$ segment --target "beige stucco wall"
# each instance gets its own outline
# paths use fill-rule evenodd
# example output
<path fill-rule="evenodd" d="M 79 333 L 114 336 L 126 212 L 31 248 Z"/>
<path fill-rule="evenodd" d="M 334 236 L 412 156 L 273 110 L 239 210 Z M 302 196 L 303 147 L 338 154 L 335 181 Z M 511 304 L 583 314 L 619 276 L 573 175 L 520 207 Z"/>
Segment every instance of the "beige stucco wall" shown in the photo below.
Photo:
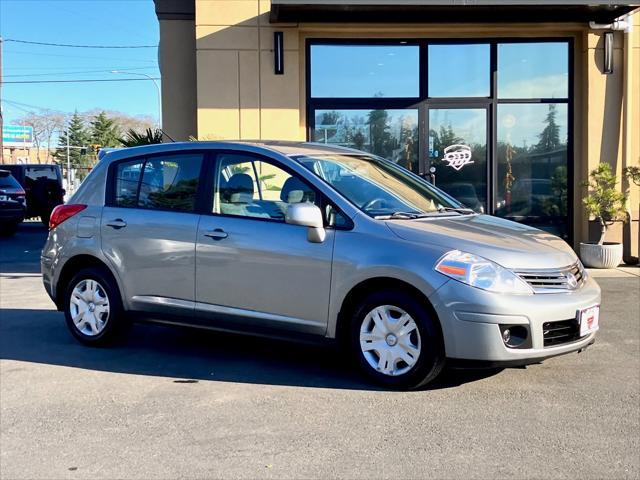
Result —
<path fill-rule="evenodd" d="M 305 84 L 305 39 L 315 37 L 403 37 L 407 38 L 442 37 L 572 37 L 575 43 L 574 70 L 574 115 L 575 205 L 574 226 L 576 243 L 589 238 L 589 225 L 582 208 L 581 199 L 585 192 L 579 185 L 587 179 L 588 172 L 601 161 L 608 161 L 620 175 L 625 166 L 638 164 L 640 153 L 640 13 L 631 17 L 635 27 L 631 34 L 615 33 L 615 72 L 611 75 L 602 74 L 603 55 L 601 31 L 590 31 L 586 24 L 456 25 L 428 25 L 271 24 L 268 20 L 270 0 L 196 0 L 195 35 L 195 91 L 197 95 L 197 113 L 184 108 L 184 101 L 171 104 L 164 71 L 165 101 L 165 126 L 173 119 L 186 125 L 197 117 L 197 126 L 189 127 L 196 130 L 199 139 L 306 139 Z M 635 223 L 632 227 L 615 226 L 608 240 L 620 240 L 625 236 L 628 254 L 638 255 L 637 227 L 639 195 L 637 187 L 631 186 L 629 206 Z M 273 64 L 273 34 L 276 30 L 283 31 L 285 40 L 284 75 L 275 75 Z M 186 35 L 183 28 L 179 34 L 161 23 L 163 46 L 172 42 L 163 40 L 174 35 Z M 181 38 L 180 47 L 188 57 L 189 49 Z M 629 188 L 628 182 L 621 182 L 621 188 Z"/>
<path fill-rule="evenodd" d="M 300 91 L 301 85 L 298 32 L 296 25 L 278 25 L 277 30 L 285 31 L 284 75 L 275 75 L 273 63 L 273 32 L 277 29 L 267 21 L 271 2 L 262 0 L 197 0 L 196 7 L 198 126 L 198 138 L 203 139 L 304 139 L 306 135 L 300 120 Z"/>
<path fill-rule="evenodd" d="M 159 62 L 162 80 L 163 130 L 172 138 L 176 140 L 186 140 L 197 135 L 196 113 L 197 115 L 196 78 L 195 25 L 194 20 L 172 19 L 160 19 L 160 47 Z"/>

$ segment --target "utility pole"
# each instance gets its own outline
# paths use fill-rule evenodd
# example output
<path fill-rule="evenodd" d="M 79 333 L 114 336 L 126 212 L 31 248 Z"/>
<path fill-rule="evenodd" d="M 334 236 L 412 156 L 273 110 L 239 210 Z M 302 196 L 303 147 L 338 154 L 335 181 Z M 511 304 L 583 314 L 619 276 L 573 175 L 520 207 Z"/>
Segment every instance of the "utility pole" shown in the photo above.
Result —
<path fill-rule="evenodd" d="M 71 193 L 71 178 L 70 157 L 70 147 L 69 128 L 67 127 L 66 133 L 67 167 L 67 183 L 66 188 L 67 192 Z"/>

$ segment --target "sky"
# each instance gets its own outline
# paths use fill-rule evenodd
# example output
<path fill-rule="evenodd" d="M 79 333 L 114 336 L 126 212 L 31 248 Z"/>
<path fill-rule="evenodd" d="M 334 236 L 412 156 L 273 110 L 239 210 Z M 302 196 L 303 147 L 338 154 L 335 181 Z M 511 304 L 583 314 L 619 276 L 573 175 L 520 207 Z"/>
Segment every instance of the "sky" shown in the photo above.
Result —
<path fill-rule="evenodd" d="M 153 82 L 138 75 L 112 74 L 111 70 L 126 70 L 159 78 L 157 48 L 121 49 L 69 48 L 16 43 L 10 40 L 89 45 L 144 45 L 157 46 L 159 39 L 159 28 L 152 0 L 0 0 L 0 36 L 4 38 L 3 69 L 4 84 L 2 91 L 4 120 L 8 124 L 29 111 L 36 111 L 40 108 L 67 112 L 91 110 L 95 108 L 120 111 L 132 115 L 148 115 L 155 120 L 158 116 L 158 94 Z M 73 80 L 78 79 L 142 79 L 139 81 L 16 84 L 11 82 L 58 80 Z"/>

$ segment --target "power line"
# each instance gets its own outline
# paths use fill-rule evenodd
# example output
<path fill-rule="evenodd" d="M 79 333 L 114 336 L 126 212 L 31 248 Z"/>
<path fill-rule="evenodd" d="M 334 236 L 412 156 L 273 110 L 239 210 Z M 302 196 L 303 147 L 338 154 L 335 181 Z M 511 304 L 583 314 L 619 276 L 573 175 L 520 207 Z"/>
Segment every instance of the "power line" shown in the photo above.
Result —
<path fill-rule="evenodd" d="M 110 57 L 94 56 L 72 55 L 59 54 L 39 52 L 32 52 L 19 50 L 5 49 L 4 53 L 12 53 L 23 55 L 30 55 L 50 57 L 57 57 L 79 59 L 102 60 L 113 60 L 117 61 L 128 60 L 138 62 L 148 63 L 152 63 L 157 64 L 157 60 L 145 59 L 132 58 L 128 59 L 120 57 Z"/>
<path fill-rule="evenodd" d="M 92 45 L 70 44 L 52 43 L 44 42 L 40 42 L 6 38 L 4 41 L 25 44 L 48 46 L 55 47 L 78 48 L 108 49 L 131 49 L 154 48 L 158 48 L 158 45 Z"/>
<path fill-rule="evenodd" d="M 100 82 L 111 82 L 134 81 L 141 81 L 156 80 L 160 80 L 160 78 L 153 77 L 149 78 L 133 78 L 111 79 L 85 79 L 63 80 L 36 80 L 18 81 L 14 81 L 2 82 L 2 84 L 31 84 L 54 83 L 77 83 Z"/>
<path fill-rule="evenodd" d="M 87 73 L 109 73 L 115 70 L 133 70 L 152 69 L 156 69 L 156 67 L 137 67 L 135 68 L 113 68 L 106 70 L 91 70 L 77 71 L 57 72 L 41 73 L 19 74 L 4 75 L 3 78 L 28 77 L 54 76 L 61 75 L 85 74 Z"/>

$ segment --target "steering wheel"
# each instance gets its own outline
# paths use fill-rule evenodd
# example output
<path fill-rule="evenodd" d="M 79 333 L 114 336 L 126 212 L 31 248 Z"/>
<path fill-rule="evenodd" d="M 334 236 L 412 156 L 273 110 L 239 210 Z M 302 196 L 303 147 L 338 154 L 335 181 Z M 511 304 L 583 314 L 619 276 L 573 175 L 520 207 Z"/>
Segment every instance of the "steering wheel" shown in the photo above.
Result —
<path fill-rule="evenodd" d="M 374 206 L 378 208 L 380 208 L 384 205 L 385 201 L 385 199 L 381 198 L 375 198 L 371 200 L 362 205 L 361 209 L 366 211 L 370 209 L 373 209 Z"/>

